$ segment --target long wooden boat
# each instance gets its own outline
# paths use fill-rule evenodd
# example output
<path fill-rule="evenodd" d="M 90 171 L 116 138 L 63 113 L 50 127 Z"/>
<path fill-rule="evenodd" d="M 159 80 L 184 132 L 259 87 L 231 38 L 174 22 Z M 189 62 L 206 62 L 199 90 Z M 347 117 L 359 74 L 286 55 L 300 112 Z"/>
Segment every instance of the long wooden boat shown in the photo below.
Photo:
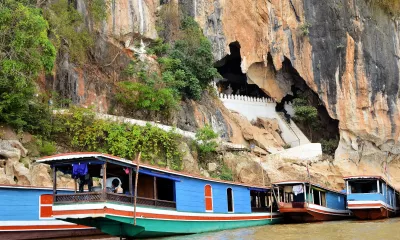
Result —
<path fill-rule="evenodd" d="M 329 189 L 316 184 L 305 181 L 285 181 L 273 183 L 273 187 L 275 196 L 278 200 L 279 211 L 283 214 L 286 222 L 306 222 L 325 221 L 345 219 L 351 217 L 351 212 L 346 209 L 346 194 L 344 193 Z"/>
<path fill-rule="evenodd" d="M 347 200 L 348 207 L 354 214 L 358 218 L 364 220 L 372 220 L 393 217 L 397 215 L 399 211 L 399 192 L 383 178 L 380 176 L 350 176 L 343 178 L 346 182 L 346 190 L 348 195 Z"/>
<path fill-rule="evenodd" d="M 72 153 L 52 156 L 41 159 L 37 162 L 51 164 L 53 172 L 60 171 L 71 173 L 78 163 L 88 168 L 87 173 L 91 177 L 102 178 L 102 186 L 93 187 L 92 191 L 70 194 L 60 193 L 56 188 L 56 183 L 54 183 L 54 190 L 53 217 L 72 223 L 94 227 L 105 233 L 116 236 L 142 238 L 197 233 L 262 225 L 277 223 L 282 219 L 273 201 L 270 190 L 264 187 L 221 181 L 140 164 L 109 155 L 97 153 Z M 119 177 L 124 194 L 120 194 L 108 191 L 107 184 L 109 177 Z M 137 194 L 133 193 L 135 184 L 137 184 Z M 137 175 L 139 181 L 135 181 Z"/>
<path fill-rule="evenodd" d="M 55 219 L 52 216 L 52 189 L 50 188 L 10 185 L 0 185 L 0 239 L 38 239 L 83 236 L 101 234 L 103 233 L 94 228 L 75 224 Z M 66 194 L 71 193 L 71 190 L 59 190 Z"/>

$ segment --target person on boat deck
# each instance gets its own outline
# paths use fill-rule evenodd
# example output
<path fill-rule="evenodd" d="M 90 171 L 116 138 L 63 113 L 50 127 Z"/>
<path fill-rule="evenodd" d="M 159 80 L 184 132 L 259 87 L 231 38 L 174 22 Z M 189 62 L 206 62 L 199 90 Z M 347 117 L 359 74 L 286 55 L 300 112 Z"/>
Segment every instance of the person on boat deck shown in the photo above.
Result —
<path fill-rule="evenodd" d="M 79 192 L 83 192 L 84 190 L 84 185 L 87 184 L 89 192 L 93 191 L 92 190 L 93 183 L 92 178 L 89 174 L 88 171 L 88 167 L 86 163 L 75 163 L 73 164 L 72 165 L 72 178 L 80 180 L 79 181 Z"/>
<path fill-rule="evenodd" d="M 114 193 L 123 193 L 123 190 L 120 185 L 121 185 L 119 180 L 117 179 L 113 179 L 112 184 L 112 189 Z"/>
<path fill-rule="evenodd" d="M 93 183 L 92 178 L 89 173 L 85 174 L 84 176 L 80 176 L 79 179 L 79 192 L 83 192 L 84 188 L 84 185 L 87 184 L 88 186 L 88 191 L 91 192 L 92 192 Z"/>

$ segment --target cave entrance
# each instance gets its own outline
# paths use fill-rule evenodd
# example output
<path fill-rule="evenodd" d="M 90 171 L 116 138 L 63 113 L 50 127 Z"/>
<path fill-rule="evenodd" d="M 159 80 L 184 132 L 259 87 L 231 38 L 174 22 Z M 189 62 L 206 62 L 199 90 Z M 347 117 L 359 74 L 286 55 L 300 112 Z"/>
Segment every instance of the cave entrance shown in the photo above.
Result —
<path fill-rule="evenodd" d="M 292 65 L 289 59 L 285 58 L 281 71 L 285 71 L 285 74 L 290 74 L 292 83 L 291 88 L 292 93 L 285 96 L 279 104 L 277 102 L 276 111 L 291 115 L 290 116 L 311 142 L 318 142 L 322 144 L 323 152 L 327 154 L 333 155 L 338 145 L 340 136 L 339 131 L 339 121 L 330 117 L 328 112 L 322 101 L 321 101 L 316 93 L 310 88 Z M 287 103 L 291 103 L 292 108 L 289 112 L 286 108 Z"/>
<path fill-rule="evenodd" d="M 269 98 L 269 96 L 255 84 L 248 84 L 246 74 L 243 73 L 241 67 L 241 62 L 242 60 L 240 52 L 240 45 L 237 41 L 229 44 L 230 54 L 226 56 L 222 59 L 214 64 L 220 74 L 223 78 L 217 81 L 217 87 L 219 93 L 223 93 L 229 95 L 240 95 L 252 97 L 263 98 Z"/>

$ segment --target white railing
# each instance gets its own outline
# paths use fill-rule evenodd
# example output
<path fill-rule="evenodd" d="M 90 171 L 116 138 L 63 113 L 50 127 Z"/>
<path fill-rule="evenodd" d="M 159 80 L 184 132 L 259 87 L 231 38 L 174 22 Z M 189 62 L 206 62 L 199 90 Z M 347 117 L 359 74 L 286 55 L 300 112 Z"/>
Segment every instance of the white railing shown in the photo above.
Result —
<path fill-rule="evenodd" d="M 219 98 L 222 100 L 235 100 L 248 102 L 252 102 L 269 103 L 276 103 L 274 99 L 268 98 L 264 98 L 251 97 L 243 95 L 238 95 L 219 93 Z"/>

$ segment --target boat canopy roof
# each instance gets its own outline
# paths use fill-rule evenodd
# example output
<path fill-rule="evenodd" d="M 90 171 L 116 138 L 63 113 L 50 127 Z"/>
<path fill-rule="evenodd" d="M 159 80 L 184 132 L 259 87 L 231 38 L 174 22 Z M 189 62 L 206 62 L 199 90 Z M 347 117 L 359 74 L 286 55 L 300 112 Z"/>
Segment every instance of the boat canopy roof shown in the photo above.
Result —
<path fill-rule="evenodd" d="M 384 182 L 389 186 L 395 190 L 398 191 L 398 190 L 389 183 L 384 177 L 377 175 L 360 175 L 356 176 L 346 176 L 342 178 L 346 181 L 347 180 L 380 180 Z"/>
<path fill-rule="evenodd" d="M 284 181 L 276 182 L 272 183 L 272 185 L 279 186 L 285 186 L 301 184 L 305 184 L 309 185 L 310 183 L 312 186 L 312 187 L 320 189 L 331 192 L 334 192 L 338 194 L 345 195 L 346 195 L 346 193 L 331 189 L 320 185 L 316 183 L 308 182 L 310 181 L 294 180 L 290 180 L 288 181 Z"/>
<path fill-rule="evenodd" d="M 107 162 L 126 167 L 136 168 L 137 162 L 114 156 L 108 154 L 93 152 L 75 152 L 73 153 L 66 153 L 49 156 L 38 159 L 36 162 L 41 163 L 48 164 L 54 166 L 61 166 L 74 163 L 79 163 L 86 162 L 92 164 L 103 164 Z M 176 171 L 168 169 L 164 169 L 143 163 L 140 163 L 140 172 L 144 171 L 148 172 L 154 170 L 153 174 L 158 174 L 155 172 L 171 174 L 173 175 L 203 180 L 207 181 L 227 184 L 246 187 L 250 190 L 265 191 L 269 191 L 270 187 L 261 186 L 257 185 L 251 185 L 240 183 L 208 178 L 198 175 L 190 174 Z"/>

